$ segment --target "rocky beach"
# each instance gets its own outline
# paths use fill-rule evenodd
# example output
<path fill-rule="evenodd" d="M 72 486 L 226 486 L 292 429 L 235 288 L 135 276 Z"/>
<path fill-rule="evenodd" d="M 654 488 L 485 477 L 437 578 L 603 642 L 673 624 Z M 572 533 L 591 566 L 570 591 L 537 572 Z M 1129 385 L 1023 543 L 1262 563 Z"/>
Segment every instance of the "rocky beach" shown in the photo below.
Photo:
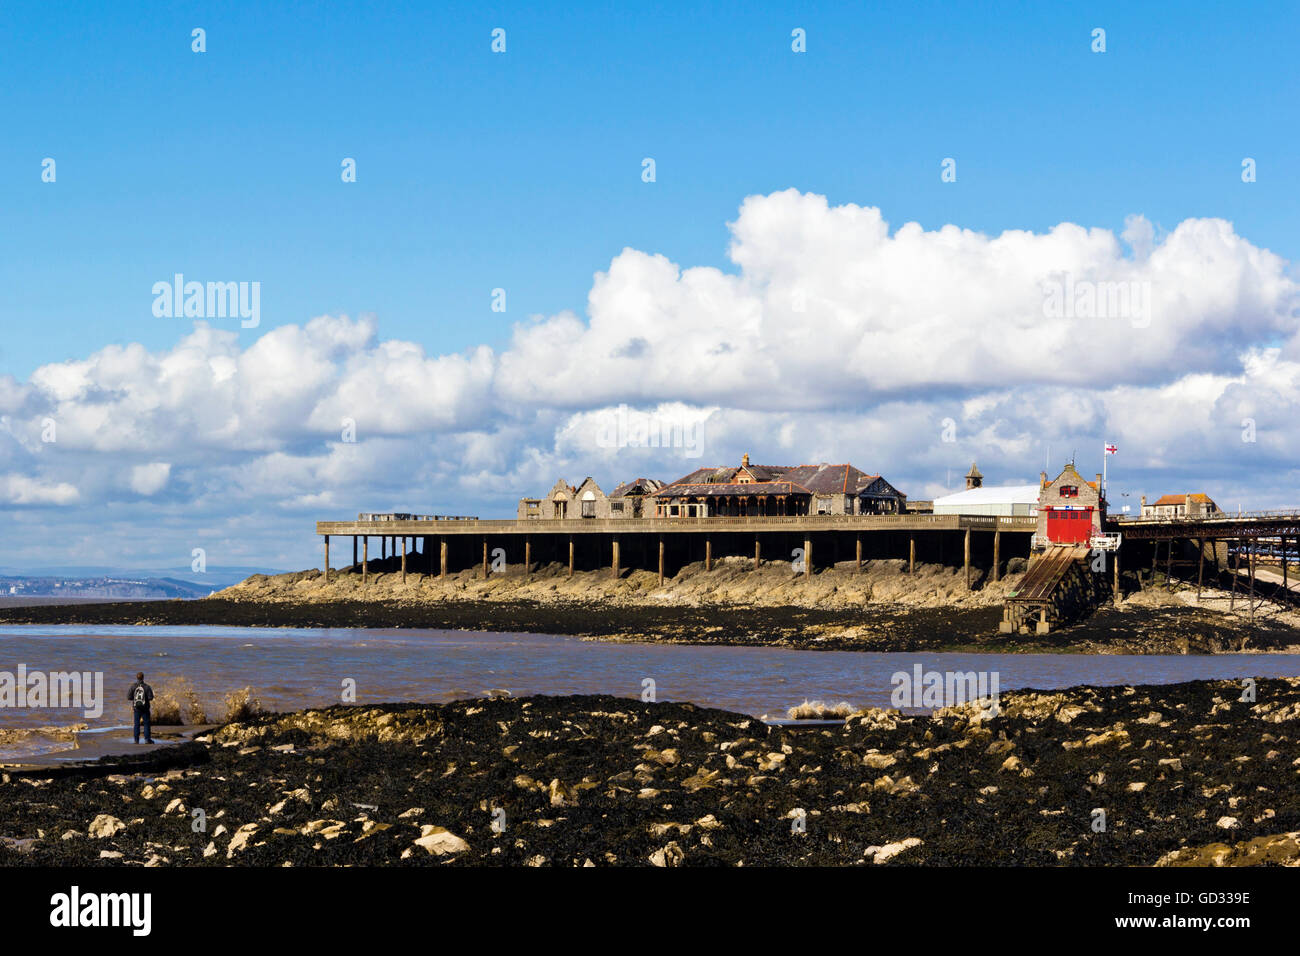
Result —
<path fill-rule="evenodd" d="M 341 706 L 295 713 L 251 715 L 208 731 L 191 743 L 124 762 L 112 757 L 85 766 L 9 768 L 0 782 L 0 865 L 494 865 L 575 866 L 934 865 L 1165 866 L 1300 862 L 1300 788 L 1296 788 L 1300 679 L 1257 681 L 1254 701 L 1243 701 L 1243 684 L 1229 681 L 1004 693 L 996 717 L 975 704 L 917 715 L 875 709 L 856 712 L 841 726 L 775 727 L 738 713 L 606 696 L 473 699 L 442 705 Z"/>

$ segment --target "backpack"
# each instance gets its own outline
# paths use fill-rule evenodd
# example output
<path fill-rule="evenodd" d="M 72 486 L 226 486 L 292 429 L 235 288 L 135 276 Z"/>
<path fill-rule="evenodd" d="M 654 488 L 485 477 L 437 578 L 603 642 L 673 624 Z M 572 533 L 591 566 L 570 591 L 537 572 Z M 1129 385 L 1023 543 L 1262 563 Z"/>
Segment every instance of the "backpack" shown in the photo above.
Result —
<path fill-rule="evenodd" d="M 133 703 L 136 708 L 145 708 L 148 704 L 146 686 L 142 683 L 138 683 L 135 687 L 133 693 Z"/>

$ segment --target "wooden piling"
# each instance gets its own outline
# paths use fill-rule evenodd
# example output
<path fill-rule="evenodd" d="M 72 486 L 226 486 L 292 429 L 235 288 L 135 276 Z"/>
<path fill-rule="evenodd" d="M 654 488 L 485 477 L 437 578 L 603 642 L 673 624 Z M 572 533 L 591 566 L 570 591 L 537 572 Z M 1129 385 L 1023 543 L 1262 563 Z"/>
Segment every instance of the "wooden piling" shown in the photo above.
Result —
<path fill-rule="evenodd" d="M 859 574 L 862 570 L 863 551 L 862 548 L 862 538 L 860 533 L 855 536 L 856 570 Z"/>
<path fill-rule="evenodd" d="M 524 548 L 524 575 L 528 576 L 531 571 L 532 556 L 531 551 L 531 535 L 525 535 Z"/>
<path fill-rule="evenodd" d="M 705 544 L 705 571 L 712 571 L 713 562 L 712 551 L 712 539 L 706 537 Z"/>
<path fill-rule="evenodd" d="M 617 536 L 612 536 L 612 576 L 617 580 L 620 575 L 620 544 Z"/>
<path fill-rule="evenodd" d="M 971 531 L 969 528 L 965 531 L 964 538 L 964 567 L 966 587 L 969 591 L 971 587 Z"/>
<path fill-rule="evenodd" d="M 909 534 L 909 561 L 908 570 L 910 574 L 915 572 L 916 556 L 916 539 L 914 534 Z"/>
<path fill-rule="evenodd" d="M 1201 601 L 1201 596 L 1203 584 L 1204 560 L 1204 538 L 1197 539 L 1198 557 L 1197 596 L 1197 601 Z"/>
<path fill-rule="evenodd" d="M 575 544 L 573 535 L 569 535 L 568 542 L 568 576 L 573 578 L 575 569 Z"/>
<path fill-rule="evenodd" d="M 993 572 L 992 579 L 995 583 L 1000 581 L 1000 530 L 995 530 L 993 540 Z"/>
<path fill-rule="evenodd" d="M 761 560 L 761 545 L 759 536 L 756 533 L 754 540 L 754 549 L 753 570 L 757 571 L 759 569 Z"/>
<path fill-rule="evenodd" d="M 1122 598 L 1120 560 L 1120 551 L 1116 549 L 1113 556 L 1114 573 L 1113 596 L 1113 600 L 1115 604 L 1119 604 Z"/>
<path fill-rule="evenodd" d="M 660 534 L 658 540 L 658 583 L 661 588 L 665 580 L 665 544 L 663 535 Z"/>
<path fill-rule="evenodd" d="M 482 576 L 485 581 L 489 577 L 488 540 L 486 534 L 482 539 Z"/>
<path fill-rule="evenodd" d="M 407 580 L 407 538 L 404 534 L 401 538 L 401 561 L 400 566 L 401 570 L 402 582 L 405 584 Z"/>
<path fill-rule="evenodd" d="M 448 543 L 445 536 L 440 536 L 439 542 L 440 560 L 440 578 L 445 580 L 448 575 Z"/>
<path fill-rule="evenodd" d="M 363 552 L 362 565 L 363 585 L 368 583 L 368 545 L 369 535 L 363 537 Z"/>
<path fill-rule="evenodd" d="M 812 573 L 812 540 L 810 534 L 806 534 L 804 541 L 804 578 L 810 578 Z"/>

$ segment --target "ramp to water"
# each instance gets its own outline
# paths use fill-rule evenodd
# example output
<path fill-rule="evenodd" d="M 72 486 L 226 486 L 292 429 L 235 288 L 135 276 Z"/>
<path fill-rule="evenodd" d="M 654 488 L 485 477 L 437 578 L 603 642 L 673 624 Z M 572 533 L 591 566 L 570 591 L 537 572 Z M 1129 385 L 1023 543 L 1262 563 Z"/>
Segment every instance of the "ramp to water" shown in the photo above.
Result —
<path fill-rule="evenodd" d="M 1075 562 L 1087 556 L 1087 548 L 1072 546 L 1050 546 L 1038 560 L 1032 563 L 1018 589 L 1009 599 L 1009 603 L 1038 603 L 1050 601 Z"/>

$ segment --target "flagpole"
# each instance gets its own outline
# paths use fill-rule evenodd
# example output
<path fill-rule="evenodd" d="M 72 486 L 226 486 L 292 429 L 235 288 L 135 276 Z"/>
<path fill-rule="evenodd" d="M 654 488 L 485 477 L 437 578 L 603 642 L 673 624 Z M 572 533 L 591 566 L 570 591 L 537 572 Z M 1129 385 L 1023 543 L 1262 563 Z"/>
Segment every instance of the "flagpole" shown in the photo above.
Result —
<path fill-rule="evenodd" d="M 1100 490 L 1100 495 L 1102 499 L 1106 498 L 1105 492 L 1107 485 L 1107 467 L 1109 455 L 1108 450 L 1108 443 L 1103 446 L 1103 466 L 1102 487 Z"/>

